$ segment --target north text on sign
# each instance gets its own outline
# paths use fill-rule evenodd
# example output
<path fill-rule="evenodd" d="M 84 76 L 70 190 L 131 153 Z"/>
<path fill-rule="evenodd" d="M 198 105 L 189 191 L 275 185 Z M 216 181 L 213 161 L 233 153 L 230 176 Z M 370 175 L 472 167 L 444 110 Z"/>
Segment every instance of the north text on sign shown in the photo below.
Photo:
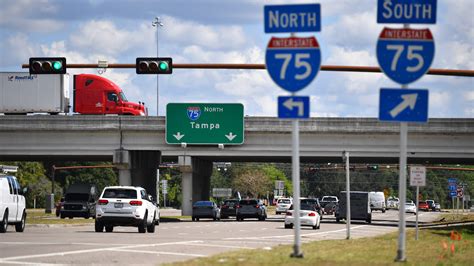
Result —
<path fill-rule="evenodd" d="M 317 27 L 317 13 L 305 13 L 301 12 L 297 13 L 281 13 L 277 10 L 269 12 L 269 28 L 286 28 L 290 27 L 291 28 L 300 26 L 305 27 Z"/>

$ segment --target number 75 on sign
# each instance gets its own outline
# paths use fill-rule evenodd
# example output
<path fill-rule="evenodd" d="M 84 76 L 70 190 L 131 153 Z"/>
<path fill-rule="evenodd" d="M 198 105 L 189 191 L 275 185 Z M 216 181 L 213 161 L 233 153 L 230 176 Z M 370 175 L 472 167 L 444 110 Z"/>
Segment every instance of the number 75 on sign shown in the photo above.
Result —
<path fill-rule="evenodd" d="M 377 58 L 383 72 L 394 81 L 403 85 L 408 84 L 422 77 L 429 69 L 434 57 L 435 50 L 433 37 L 429 29 L 398 29 L 384 28 L 379 37 L 377 44 Z"/>
<path fill-rule="evenodd" d="M 266 67 L 269 74 L 275 83 L 285 90 L 292 92 L 298 91 L 309 85 L 316 76 L 320 68 L 321 56 L 319 45 L 315 37 L 301 38 L 296 37 L 280 38 L 272 37 L 268 45 L 266 52 Z"/>

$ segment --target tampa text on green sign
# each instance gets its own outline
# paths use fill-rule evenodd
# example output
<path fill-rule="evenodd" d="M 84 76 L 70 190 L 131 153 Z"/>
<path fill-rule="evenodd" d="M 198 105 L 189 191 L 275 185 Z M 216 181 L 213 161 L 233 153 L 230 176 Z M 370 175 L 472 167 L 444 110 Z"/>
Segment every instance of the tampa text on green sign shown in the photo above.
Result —
<path fill-rule="evenodd" d="M 244 140 L 244 116 L 242 104 L 224 103 L 168 103 L 166 111 L 166 142 L 169 144 L 179 144 L 183 143 L 190 144 L 217 144 L 236 145 L 243 144 Z"/>

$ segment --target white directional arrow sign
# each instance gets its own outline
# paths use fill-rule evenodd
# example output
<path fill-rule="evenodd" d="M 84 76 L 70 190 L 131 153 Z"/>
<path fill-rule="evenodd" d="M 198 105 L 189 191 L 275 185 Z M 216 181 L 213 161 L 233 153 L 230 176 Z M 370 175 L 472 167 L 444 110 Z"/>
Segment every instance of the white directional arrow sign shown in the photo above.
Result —
<path fill-rule="evenodd" d="M 379 113 L 379 121 L 396 122 L 427 122 L 428 118 L 428 90 L 424 89 L 401 89 L 383 88 L 380 90 Z"/>
<path fill-rule="evenodd" d="M 403 101 L 390 111 L 390 115 L 393 117 L 395 117 L 408 107 L 412 110 L 414 110 L 418 94 L 414 93 L 416 94 L 409 94 L 401 95 Z"/>
<path fill-rule="evenodd" d="M 278 118 L 309 118 L 309 96 L 278 96 Z"/>
<path fill-rule="evenodd" d="M 233 135 L 233 134 L 231 131 L 229 134 L 225 135 L 228 140 L 231 141 L 238 135 Z"/>
<path fill-rule="evenodd" d="M 293 110 L 296 106 L 297 110 L 298 116 L 302 116 L 304 113 L 304 103 L 301 101 L 293 101 L 293 98 L 290 98 L 284 102 L 283 105 L 290 110 Z"/>
<path fill-rule="evenodd" d="M 173 136 L 179 141 L 183 136 L 184 138 L 184 133 L 183 135 L 179 132 L 176 133 L 178 134 L 173 134 Z"/>

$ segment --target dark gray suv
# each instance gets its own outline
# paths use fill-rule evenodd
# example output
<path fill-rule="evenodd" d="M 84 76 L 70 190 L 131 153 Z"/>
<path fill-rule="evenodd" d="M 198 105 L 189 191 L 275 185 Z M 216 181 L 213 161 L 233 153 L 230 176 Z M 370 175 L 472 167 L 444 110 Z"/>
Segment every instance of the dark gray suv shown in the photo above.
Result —
<path fill-rule="evenodd" d="M 236 215 L 236 220 L 239 221 L 243 221 L 245 217 L 246 218 L 258 218 L 258 220 L 263 221 L 267 218 L 267 214 L 266 207 L 262 201 L 257 199 L 247 199 L 243 200 L 240 200 L 237 206 L 235 207 L 237 208 Z"/>

